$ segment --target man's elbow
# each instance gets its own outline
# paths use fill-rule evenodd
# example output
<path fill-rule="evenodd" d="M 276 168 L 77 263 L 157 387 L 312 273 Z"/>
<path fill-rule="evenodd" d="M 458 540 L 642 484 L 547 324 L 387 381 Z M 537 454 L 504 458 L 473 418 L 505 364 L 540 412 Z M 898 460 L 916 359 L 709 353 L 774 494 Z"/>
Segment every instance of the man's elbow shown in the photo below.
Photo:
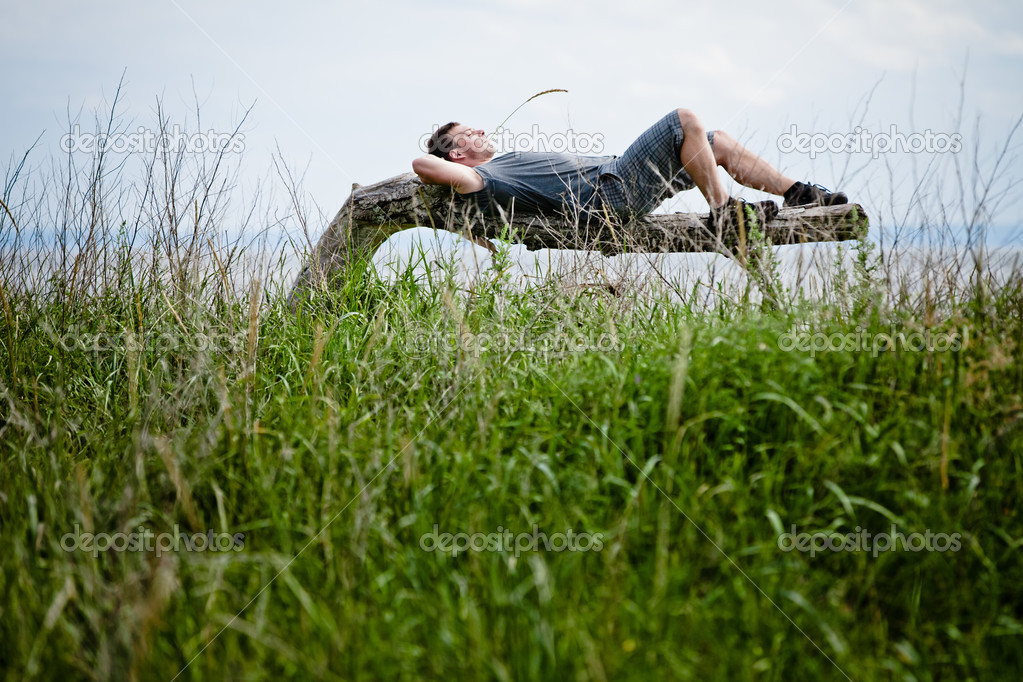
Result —
<path fill-rule="evenodd" d="M 426 184 L 438 184 L 430 172 L 430 163 L 428 158 L 421 157 L 413 160 L 412 165 L 413 170 L 422 182 Z"/>

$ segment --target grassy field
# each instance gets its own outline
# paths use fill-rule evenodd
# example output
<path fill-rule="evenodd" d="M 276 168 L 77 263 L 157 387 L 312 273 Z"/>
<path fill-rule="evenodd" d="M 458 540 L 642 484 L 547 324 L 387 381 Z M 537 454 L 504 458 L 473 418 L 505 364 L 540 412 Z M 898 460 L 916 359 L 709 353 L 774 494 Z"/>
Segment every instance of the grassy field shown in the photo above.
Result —
<path fill-rule="evenodd" d="M 809 302 L 782 290 L 770 306 L 753 297 L 705 309 L 601 289 L 567 290 L 554 280 L 524 293 L 491 276 L 467 289 L 405 277 L 387 285 L 358 267 L 296 314 L 287 307 L 280 270 L 251 268 L 242 251 L 218 241 L 213 164 L 196 170 L 190 196 L 146 191 L 139 221 L 115 219 L 98 165 L 54 217 L 35 215 L 27 201 L 0 215 L 0 665 L 6 679 L 445 679 L 998 680 L 1023 675 L 1023 582 L 1021 500 L 1023 489 L 1023 278 L 992 282 L 982 264 L 967 287 L 894 288 L 864 243 L 857 265 L 837 274 L 829 293 Z M 29 237 L 40 224 L 58 228 L 50 241 Z"/>
<path fill-rule="evenodd" d="M 124 279 L 90 295 L 56 280 L 46 294 L 6 290 L 0 322 L 2 533 L 2 662 L 8 679 L 226 679 L 281 677 L 336 679 L 1006 679 L 1023 669 L 1020 537 L 1023 298 L 1019 280 L 998 292 L 919 310 L 887 306 L 869 279 L 857 281 L 849 299 L 768 311 L 752 306 L 704 314 L 607 295 L 567 295 L 554 286 L 511 295 L 496 283 L 463 293 L 406 280 L 387 287 L 363 272 L 295 317 L 274 290 L 230 294 L 217 267 L 178 279 L 158 270 L 138 279 L 111 254 Z M 858 533 L 934 534 L 923 550 L 830 551 L 821 532 Z M 882 353 L 856 344 L 894 329 L 907 335 L 903 347 Z M 803 552 L 785 533 L 807 534 Z M 821 338 L 842 350 L 812 351 Z M 931 350 L 917 348 L 926 328 Z"/>

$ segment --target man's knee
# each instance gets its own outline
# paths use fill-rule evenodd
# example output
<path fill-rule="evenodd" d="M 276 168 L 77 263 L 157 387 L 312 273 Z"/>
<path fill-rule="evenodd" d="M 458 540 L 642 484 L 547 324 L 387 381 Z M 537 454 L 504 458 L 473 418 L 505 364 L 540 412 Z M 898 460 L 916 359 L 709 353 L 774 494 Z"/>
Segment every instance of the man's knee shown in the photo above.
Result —
<path fill-rule="evenodd" d="M 736 141 L 726 132 L 721 130 L 709 131 L 714 137 L 714 144 L 718 144 L 723 148 L 733 145 Z"/>
<path fill-rule="evenodd" d="M 694 112 L 688 109 L 682 108 L 678 108 L 676 111 L 683 129 L 684 130 L 702 130 L 703 128 L 702 124 Z"/>
<path fill-rule="evenodd" d="M 729 134 L 724 131 L 718 130 L 708 132 L 708 138 L 710 138 L 712 150 L 719 165 L 726 163 L 730 156 L 734 151 L 736 142 Z"/>

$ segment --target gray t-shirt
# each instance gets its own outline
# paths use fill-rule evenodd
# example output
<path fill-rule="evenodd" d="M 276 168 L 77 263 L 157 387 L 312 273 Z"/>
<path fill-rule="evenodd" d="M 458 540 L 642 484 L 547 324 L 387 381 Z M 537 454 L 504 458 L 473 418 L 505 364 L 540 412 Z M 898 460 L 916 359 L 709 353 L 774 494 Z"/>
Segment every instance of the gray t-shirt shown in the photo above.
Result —
<path fill-rule="evenodd" d="M 494 158 L 473 168 L 484 180 L 484 189 L 463 195 L 467 199 L 474 199 L 483 212 L 496 213 L 497 205 L 509 213 L 548 214 L 554 212 L 570 213 L 577 211 L 584 213 L 594 209 L 598 203 L 595 192 L 600 176 L 608 170 L 607 164 L 617 158 L 613 156 L 583 156 L 566 153 L 544 152 L 512 152 Z"/>

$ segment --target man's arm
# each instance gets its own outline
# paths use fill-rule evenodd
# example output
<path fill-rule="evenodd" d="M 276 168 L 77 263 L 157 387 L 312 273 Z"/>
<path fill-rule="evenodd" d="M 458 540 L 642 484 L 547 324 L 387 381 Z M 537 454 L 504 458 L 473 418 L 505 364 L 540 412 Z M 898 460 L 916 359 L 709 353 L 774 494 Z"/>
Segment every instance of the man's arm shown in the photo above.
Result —
<path fill-rule="evenodd" d="M 478 191 L 484 188 L 483 178 L 470 167 L 443 159 L 433 155 L 425 155 L 414 160 L 412 164 L 413 169 L 424 184 L 438 184 L 452 186 L 458 192 L 463 194 Z"/>

